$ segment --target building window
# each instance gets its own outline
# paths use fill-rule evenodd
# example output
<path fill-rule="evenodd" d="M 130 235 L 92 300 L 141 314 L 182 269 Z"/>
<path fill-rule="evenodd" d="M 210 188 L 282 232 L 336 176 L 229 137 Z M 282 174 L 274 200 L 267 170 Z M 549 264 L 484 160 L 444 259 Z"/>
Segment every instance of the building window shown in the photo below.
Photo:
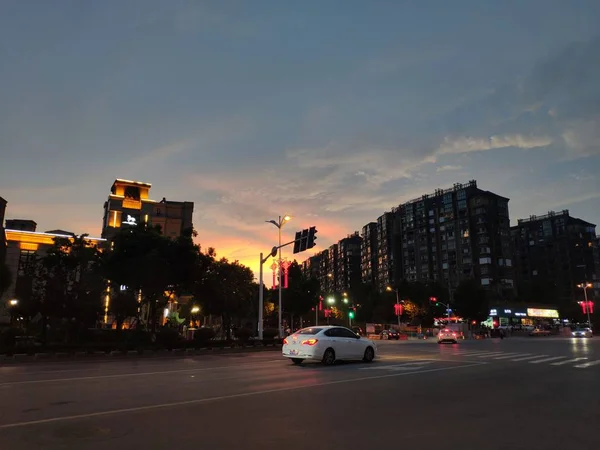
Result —
<path fill-rule="evenodd" d="M 485 285 L 490 285 L 491 279 L 489 278 L 482 278 L 481 281 L 481 285 L 487 286 Z"/>
<path fill-rule="evenodd" d="M 482 265 L 487 264 L 491 264 L 492 262 L 490 257 L 484 257 L 479 259 L 479 264 Z"/>

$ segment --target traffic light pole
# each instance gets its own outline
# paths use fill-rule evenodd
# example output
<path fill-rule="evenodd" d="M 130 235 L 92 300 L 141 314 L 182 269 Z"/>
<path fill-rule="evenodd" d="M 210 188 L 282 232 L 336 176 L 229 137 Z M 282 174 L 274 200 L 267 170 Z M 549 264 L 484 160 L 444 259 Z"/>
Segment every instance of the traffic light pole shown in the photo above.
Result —
<path fill-rule="evenodd" d="M 264 258 L 262 252 L 260 253 L 259 258 L 260 265 L 259 270 L 259 295 L 258 328 L 258 334 L 259 340 L 262 340 L 264 335 L 264 292 L 263 269 L 264 263 L 271 257 L 275 257 L 281 248 L 295 243 L 297 241 L 295 240 L 284 244 L 274 247 L 268 255 Z M 279 324 L 278 322 L 280 336 L 281 334 L 281 319 L 282 315 L 281 306 L 281 265 L 279 268 L 280 274 L 279 287 L 280 291 L 279 304 L 280 309 L 279 312 Z"/>

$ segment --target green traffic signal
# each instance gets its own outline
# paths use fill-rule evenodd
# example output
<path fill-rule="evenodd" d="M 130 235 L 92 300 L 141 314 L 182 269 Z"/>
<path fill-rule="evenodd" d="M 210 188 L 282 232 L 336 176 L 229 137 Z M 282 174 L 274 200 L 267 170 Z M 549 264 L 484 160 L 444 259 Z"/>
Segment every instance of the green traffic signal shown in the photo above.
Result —
<path fill-rule="evenodd" d="M 349 317 L 350 319 L 354 319 L 355 315 L 356 314 L 352 311 L 349 312 Z"/>

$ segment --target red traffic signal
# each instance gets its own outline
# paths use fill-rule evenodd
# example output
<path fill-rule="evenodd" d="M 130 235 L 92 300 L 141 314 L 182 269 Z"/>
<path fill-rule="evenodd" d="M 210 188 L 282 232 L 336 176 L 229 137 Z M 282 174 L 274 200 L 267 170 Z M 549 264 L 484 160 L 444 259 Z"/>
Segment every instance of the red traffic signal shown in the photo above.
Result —
<path fill-rule="evenodd" d="M 394 305 L 395 315 L 398 316 L 402 315 L 403 311 L 403 305 L 398 303 L 397 303 Z"/>
<path fill-rule="evenodd" d="M 433 297 L 431 297 L 428 299 L 432 302 L 437 302 L 437 298 L 432 296 Z"/>

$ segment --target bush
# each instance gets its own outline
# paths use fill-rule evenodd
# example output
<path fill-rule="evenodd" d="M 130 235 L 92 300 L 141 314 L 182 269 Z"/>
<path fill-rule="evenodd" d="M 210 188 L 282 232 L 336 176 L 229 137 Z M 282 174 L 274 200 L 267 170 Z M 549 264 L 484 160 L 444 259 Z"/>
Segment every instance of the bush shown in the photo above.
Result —
<path fill-rule="evenodd" d="M 236 338 L 242 342 L 247 342 L 254 334 L 252 330 L 248 328 L 239 328 L 235 330 L 234 334 Z"/>
<path fill-rule="evenodd" d="M 263 330 L 263 339 L 268 340 L 274 339 L 279 333 L 279 331 L 275 328 L 268 328 Z"/>
<path fill-rule="evenodd" d="M 164 327 L 157 333 L 157 343 L 164 346 L 169 347 L 175 346 L 182 338 L 179 333 L 177 329 L 172 328 Z"/>
<path fill-rule="evenodd" d="M 209 341 L 214 338 L 216 334 L 214 329 L 212 328 L 207 327 L 203 327 L 198 329 L 194 332 L 194 340 L 198 341 L 199 342 L 205 342 Z"/>

